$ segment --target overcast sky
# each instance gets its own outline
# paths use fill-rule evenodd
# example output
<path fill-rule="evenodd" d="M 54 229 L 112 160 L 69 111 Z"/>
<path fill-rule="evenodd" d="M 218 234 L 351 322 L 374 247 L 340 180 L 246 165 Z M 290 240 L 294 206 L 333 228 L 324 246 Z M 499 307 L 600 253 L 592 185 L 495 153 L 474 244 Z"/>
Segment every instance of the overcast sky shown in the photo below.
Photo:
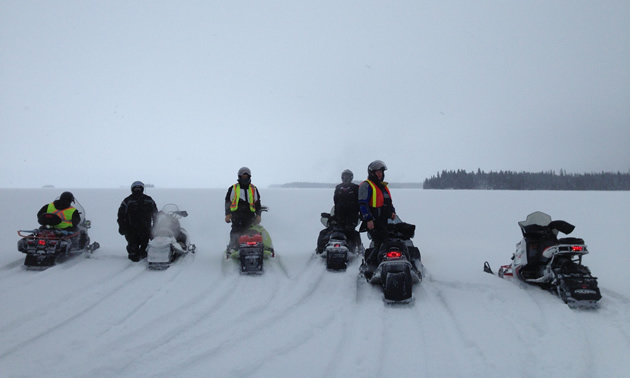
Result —
<path fill-rule="evenodd" d="M 364 179 L 369 162 L 378 158 L 388 164 L 387 181 L 419 182 L 443 169 L 535 171 L 564 170 L 571 172 L 630 171 L 630 2 L 625 0 L 510 1 L 374 0 L 262 1 L 0 0 L 0 187 L 118 187 L 139 180 L 161 187 L 226 187 L 232 184 L 241 165 L 251 167 L 254 183 L 260 186 L 297 181 L 339 182 L 341 171 L 349 167 L 357 180 Z"/>

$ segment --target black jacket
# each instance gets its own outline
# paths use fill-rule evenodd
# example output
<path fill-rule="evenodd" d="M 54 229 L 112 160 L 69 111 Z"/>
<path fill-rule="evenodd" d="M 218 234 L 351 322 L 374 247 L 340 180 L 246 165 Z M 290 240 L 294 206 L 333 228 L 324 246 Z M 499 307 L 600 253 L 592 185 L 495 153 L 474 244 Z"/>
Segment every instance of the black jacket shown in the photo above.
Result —
<path fill-rule="evenodd" d="M 129 232 L 149 234 L 151 230 L 155 217 L 158 211 L 155 203 L 150 196 L 143 194 L 131 194 L 123 200 L 119 208 L 117 221 L 119 226 L 119 234 L 126 234 Z"/>
<path fill-rule="evenodd" d="M 333 197 L 335 208 L 335 216 L 341 223 L 350 227 L 356 227 L 358 220 L 359 207 L 358 200 L 359 185 L 353 183 L 345 184 L 343 183 L 336 186 Z"/>

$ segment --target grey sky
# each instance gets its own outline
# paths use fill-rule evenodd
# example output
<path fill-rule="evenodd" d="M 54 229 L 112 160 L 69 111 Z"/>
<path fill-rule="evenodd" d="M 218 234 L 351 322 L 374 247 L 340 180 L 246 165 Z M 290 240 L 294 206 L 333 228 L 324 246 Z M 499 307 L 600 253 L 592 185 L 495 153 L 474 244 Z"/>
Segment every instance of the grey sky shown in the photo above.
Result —
<path fill-rule="evenodd" d="M 630 161 L 630 1 L 330 1 L 31 1 L 1 0 L 0 9 L 0 187 L 38 187 L 48 183 L 61 187 L 117 187 L 137 180 L 169 187 L 224 187 L 234 182 L 239 166 L 251 167 L 254 183 L 263 186 L 294 181 L 337 182 L 343 169 L 353 169 L 356 180 L 364 177 L 368 162 L 378 158 L 388 163 L 388 181 L 420 181 L 443 169 L 540 171 L 565 169 L 570 172 L 629 171 Z"/>

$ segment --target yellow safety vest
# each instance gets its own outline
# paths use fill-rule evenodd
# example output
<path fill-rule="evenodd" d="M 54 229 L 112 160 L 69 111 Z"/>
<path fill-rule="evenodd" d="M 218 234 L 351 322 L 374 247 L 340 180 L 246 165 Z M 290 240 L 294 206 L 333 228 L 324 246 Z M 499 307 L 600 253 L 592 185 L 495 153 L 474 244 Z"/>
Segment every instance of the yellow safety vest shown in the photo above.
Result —
<path fill-rule="evenodd" d="M 375 208 L 382 207 L 384 203 L 384 196 L 382 191 L 370 180 L 366 180 L 369 184 L 370 185 L 372 190 L 371 201 L 371 207 Z M 388 188 L 387 183 L 383 182 L 384 187 L 388 194 L 391 199 L 391 194 Z"/>
<path fill-rule="evenodd" d="M 47 209 L 47 213 L 51 213 L 56 215 L 61 218 L 61 223 L 52 227 L 62 229 L 68 228 L 73 226 L 72 221 L 72 217 L 77 208 L 69 207 L 65 209 L 56 209 L 54 203 L 50 203 Z"/>
<path fill-rule="evenodd" d="M 232 201 L 230 207 L 230 211 L 234 212 L 238 209 L 238 205 L 241 195 L 241 191 L 240 184 L 233 185 L 232 197 Z M 256 212 L 255 203 L 256 197 L 255 199 L 256 188 L 254 185 L 250 184 L 247 190 L 249 192 L 248 199 L 249 204 L 249 208 L 252 212 Z"/>

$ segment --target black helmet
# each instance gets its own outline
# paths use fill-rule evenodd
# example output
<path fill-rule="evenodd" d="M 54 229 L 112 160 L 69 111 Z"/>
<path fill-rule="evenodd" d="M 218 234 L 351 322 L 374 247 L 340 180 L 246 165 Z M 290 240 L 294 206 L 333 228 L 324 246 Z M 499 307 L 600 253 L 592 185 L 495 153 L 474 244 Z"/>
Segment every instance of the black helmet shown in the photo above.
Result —
<path fill-rule="evenodd" d="M 143 182 L 139 181 L 136 181 L 131 184 L 131 192 L 134 193 L 135 191 L 139 191 L 141 193 L 145 192 L 144 191 L 144 186 Z"/>
<path fill-rule="evenodd" d="M 350 182 L 353 180 L 353 173 L 351 170 L 347 169 L 341 173 L 341 178 L 344 183 L 346 181 L 345 178 L 348 178 L 347 181 Z"/>
<path fill-rule="evenodd" d="M 240 178 L 241 175 L 246 174 L 250 176 L 251 178 L 251 172 L 249 168 L 247 167 L 241 167 L 238 171 L 237 176 Z"/>
<path fill-rule="evenodd" d="M 63 192 L 60 196 L 60 200 L 65 202 L 70 203 L 74 202 L 74 198 L 73 193 L 65 191 L 67 192 Z"/>
<path fill-rule="evenodd" d="M 372 174 L 376 171 L 380 170 L 384 171 L 388 169 L 387 168 L 384 162 L 380 160 L 376 160 L 369 164 L 368 169 L 368 174 Z"/>

